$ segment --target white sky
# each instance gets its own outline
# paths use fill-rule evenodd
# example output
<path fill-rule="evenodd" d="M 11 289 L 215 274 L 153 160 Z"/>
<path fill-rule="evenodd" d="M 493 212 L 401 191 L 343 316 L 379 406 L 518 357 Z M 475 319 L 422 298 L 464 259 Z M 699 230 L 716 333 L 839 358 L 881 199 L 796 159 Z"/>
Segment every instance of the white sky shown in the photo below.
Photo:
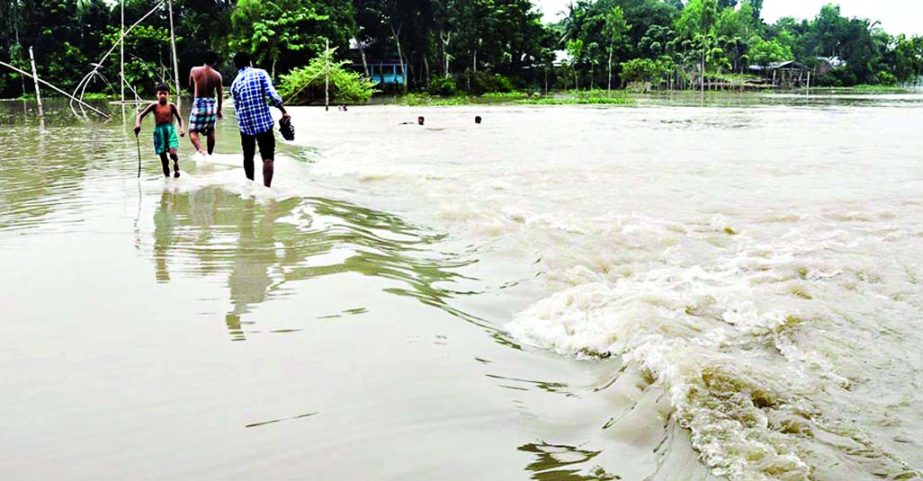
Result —
<path fill-rule="evenodd" d="M 844 15 L 848 17 L 859 17 L 880 20 L 884 29 L 892 34 L 904 33 L 910 35 L 923 33 L 923 0 L 764 0 L 763 17 L 769 24 L 781 17 L 789 16 L 797 18 L 813 18 L 820 10 L 821 6 L 827 3 L 838 3 Z M 565 10 L 571 0 L 533 0 L 544 12 L 546 21 L 558 19 L 558 13 Z"/>

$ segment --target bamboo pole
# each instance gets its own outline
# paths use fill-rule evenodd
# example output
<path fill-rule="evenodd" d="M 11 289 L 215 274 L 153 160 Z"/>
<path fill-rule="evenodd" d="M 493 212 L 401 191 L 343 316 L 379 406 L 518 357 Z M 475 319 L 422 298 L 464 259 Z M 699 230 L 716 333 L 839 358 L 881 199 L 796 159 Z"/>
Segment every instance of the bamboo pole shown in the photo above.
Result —
<path fill-rule="evenodd" d="M 125 72 L 124 65 L 125 67 L 124 50 L 124 43 L 120 40 L 124 38 L 125 32 L 125 17 L 124 0 L 120 0 L 121 17 L 120 36 L 119 40 L 120 48 L 120 83 L 121 101 L 123 105 L 125 101 Z"/>
<path fill-rule="evenodd" d="M 43 84 L 51 88 L 57 92 L 77 102 L 103 117 L 108 119 L 110 116 L 74 96 L 47 82 L 37 78 L 27 72 L 7 63 L 0 61 L 0 66 L 4 66 L 30 78 L 36 79 L 39 83 Z"/>
<path fill-rule="evenodd" d="M 170 20 L 169 25 L 170 25 L 171 45 L 173 60 L 174 74 L 176 90 L 176 102 L 177 110 L 181 111 L 182 107 L 181 100 L 180 79 L 179 76 L 178 63 L 175 39 L 173 16 L 173 4 L 172 0 L 168 0 L 168 8 Z"/>
<path fill-rule="evenodd" d="M 38 108 L 38 114 L 41 120 L 44 118 L 44 113 L 39 84 L 39 78 L 37 74 L 35 61 L 33 51 L 33 49 L 30 45 L 29 50 L 32 72 L 32 78 L 33 78 Z"/>
<path fill-rule="evenodd" d="M 143 16 L 132 24 L 119 39 L 103 56 L 99 61 L 94 64 L 94 68 L 78 83 L 72 95 L 66 95 L 73 100 L 70 105 L 75 115 L 80 116 L 81 114 L 76 111 L 73 106 L 73 101 L 77 101 L 82 109 L 84 105 L 87 105 L 82 99 L 87 86 L 94 75 L 98 75 L 98 71 L 102 67 L 106 60 L 114 51 L 120 43 L 124 42 L 125 36 L 146 19 L 152 15 L 163 6 L 164 1 L 160 0 L 154 7 Z M 76 98 L 79 92 L 81 98 Z M 86 112 L 82 112 L 84 116 Z"/>
<path fill-rule="evenodd" d="M 329 62 L 330 54 L 329 43 L 329 39 L 325 39 L 325 111 L 329 111 Z"/>

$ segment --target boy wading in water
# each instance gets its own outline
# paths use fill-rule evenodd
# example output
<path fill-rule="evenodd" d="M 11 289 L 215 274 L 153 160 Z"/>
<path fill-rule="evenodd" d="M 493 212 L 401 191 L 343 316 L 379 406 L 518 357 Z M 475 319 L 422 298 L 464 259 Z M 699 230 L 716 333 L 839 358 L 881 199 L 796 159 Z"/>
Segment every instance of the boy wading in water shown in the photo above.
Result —
<path fill-rule="evenodd" d="M 174 115 L 178 120 L 180 136 L 184 136 L 183 120 L 176 106 L 168 101 L 169 89 L 165 84 L 159 84 L 156 88 L 158 101 L 152 103 L 137 116 L 134 131 L 137 137 L 141 130 L 141 122 L 146 115 L 153 112 L 156 124 L 153 134 L 154 152 L 160 156 L 164 175 L 170 177 L 169 163 L 167 157 L 167 152 L 174 163 L 174 177 L 180 177 L 177 149 L 179 142 L 173 124 Z"/>
<path fill-rule="evenodd" d="M 189 119 L 189 129 L 190 139 L 197 153 L 204 156 L 206 152 L 202 147 L 199 134 L 204 134 L 207 138 L 207 155 L 213 154 L 216 141 L 215 132 L 216 121 L 223 118 L 222 110 L 223 80 L 221 74 L 215 69 L 218 65 L 218 55 L 213 51 L 207 51 L 204 57 L 205 65 L 191 69 L 189 83 L 193 88 L 194 100 Z"/>

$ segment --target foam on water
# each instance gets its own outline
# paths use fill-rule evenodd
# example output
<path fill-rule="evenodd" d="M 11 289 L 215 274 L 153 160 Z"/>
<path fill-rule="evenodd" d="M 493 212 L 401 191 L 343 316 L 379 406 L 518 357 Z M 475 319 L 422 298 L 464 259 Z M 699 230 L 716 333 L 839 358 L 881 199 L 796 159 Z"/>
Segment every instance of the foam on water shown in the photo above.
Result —
<path fill-rule="evenodd" d="M 923 466 L 923 398 L 920 389 L 923 299 L 919 284 L 923 271 L 916 254 L 923 248 L 923 216 L 916 201 L 923 186 L 918 160 L 910 154 L 921 147 L 909 128 L 923 120 L 918 103 L 905 108 L 614 109 L 500 109 L 487 112 L 485 128 L 479 131 L 458 127 L 471 112 L 444 108 L 428 115 L 430 122 L 457 126 L 445 133 L 381 129 L 409 111 L 398 109 L 369 112 L 362 123 L 335 119 L 318 130 L 354 129 L 389 142 L 329 143 L 312 168 L 312 174 L 354 183 L 370 202 L 491 247 L 483 255 L 535 264 L 534 302 L 501 322 L 516 341 L 582 359 L 618 355 L 670 396 L 671 418 L 687 429 L 701 460 L 716 474 L 737 480 L 917 479 Z"/>
<path fill-rule="evenodd" d="M 856 403 L 868 402 L 851 391 L 860 383 L 884 391 L 890 389 L 884 378 L 893 373 L 869 370 L 869 360 L 888 364 L 890 370 L 902 354 L 908 365 L 899 376 L 910 380 L 919 357 L 909 352 L 878 352 L 872 341 L 884 330 L 899 332 L 904 341 L 921 342 L 918 331 L 906 323 L 920 312 L 919 298 L 896 298 L 883 293 L 903 283 L 906 297 L 912 284 L 901 262 L 871 264 L 856 252 L 875 252 L 883 239 L 820 231 L 813 237 L 797 229 L 777 240 L 766 242 L 744 236 L 735 237 L 731 246 L 716 250 L 713 245 L 721 240 L 708 235 L 694 241 L 706 244 L 695 251 L 713 253 L 692 263 L 672 255 L 668 246 L 640 272 L 604 273 L 580 266 L 561 273 L 560 280 L 574 285 L 557 292 L 517 314 L 507 328 L 518 339 L 565 354 L 581 356 L 619 355 L 647 372 L 668 389 L 679 421 L 692 432 L 693 444 L 716 473 L 735 479 L 832 479 L 856 469 L 899 476 L 913 471 L 891 447 L 893 439 L 874 439 L 872 432 L 857 428 L 872 416 L 886 416 L 889 411 L 867 404 L 857 419 Z M 688 241 L 685 235 L 663 230 L 656 236 L 663 247 Z M 637 228 L 605 233 L 609 239 L 638 234 Z M 874 312 L 854 311 L 869 299 L 876 299 Z M 908 392 L 904 401 L 919 402 L 919 396 Z"/>

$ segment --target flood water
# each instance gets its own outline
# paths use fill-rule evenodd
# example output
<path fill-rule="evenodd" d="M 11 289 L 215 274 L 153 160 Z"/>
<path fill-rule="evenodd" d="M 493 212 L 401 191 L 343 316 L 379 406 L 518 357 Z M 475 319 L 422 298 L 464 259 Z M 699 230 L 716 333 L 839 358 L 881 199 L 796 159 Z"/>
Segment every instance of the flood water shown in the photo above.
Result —
<path fill-rule="evenodd" d="M 205 162 L 192 161 L 189 141 L 181 138 L 181 178 L 165 180 L 151 148 L 149 119 L 141 136 L 142 176 L 130 120 L 80 122 L 53 105 L 43 133 L 23 102 L 0 102 L 0 479 L 7 480 L 304 480 L 832 480 L 923 479 L 923 156 L 923 95 L 752 96 L 702 99 L 651 98 L 620 108 L 483 106 L 450 108 L 354 107 L 347 112 L 292 107 L 297 142 L 279 147 L 272 190 L 244 181 L 234 119 L 221 123 L 217 155 Z M 397 125 L 426 115 L 426 126 Z"/>

